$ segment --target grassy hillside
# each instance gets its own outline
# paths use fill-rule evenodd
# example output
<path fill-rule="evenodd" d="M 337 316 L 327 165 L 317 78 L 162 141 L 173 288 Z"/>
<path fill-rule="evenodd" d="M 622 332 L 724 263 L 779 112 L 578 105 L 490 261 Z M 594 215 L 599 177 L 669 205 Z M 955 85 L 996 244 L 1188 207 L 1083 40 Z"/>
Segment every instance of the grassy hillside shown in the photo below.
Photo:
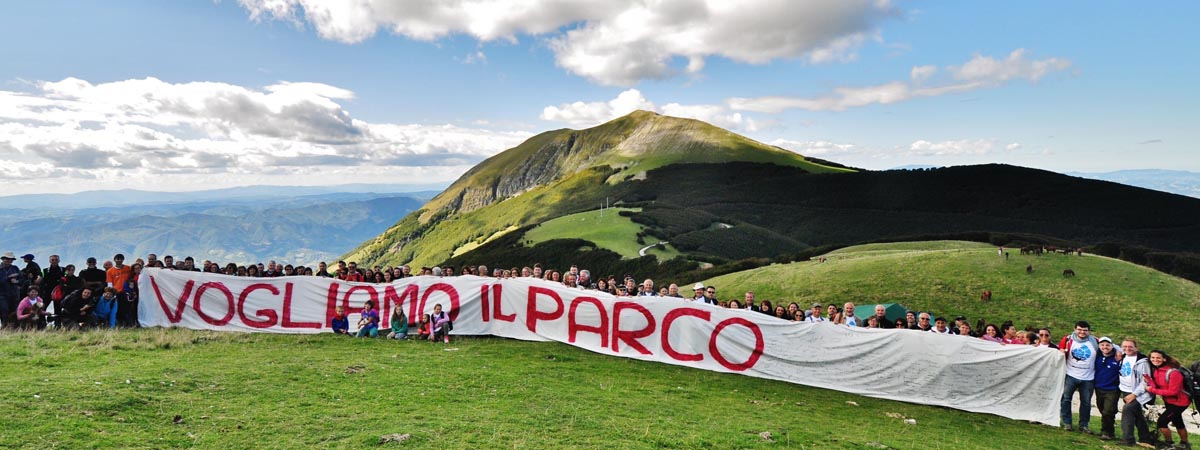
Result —
<path fill-rule="evenodd" d="M 881 244 L 851 247 L 830 253 L 826 263 L 806 262 L 770 266 L 721 276 L 703 282 L 718 286 L 723 297 L 739 297 L 748 289 L 773 303 L 795 301 L 801 304 L 853 302 L 863 304 L 898 302 L 912 309 L 952 317 L 962 313 L 973 323 L 980 317 L 997 324 L 1010 319 L 1018 326 L 1049 326 L 1057 337 L 1066 334 L 1078 319 L 1088 320 L 1096 333 L 1117 339 L 1128 335 L 1139 339 L 1145 348 L 1162 348 L 1189 362 L 1200 357 L 1193 339 L 1200 334 L 1200 285 L 1126 262 L 1087 254 L 1081 257 L 1060 255 L 1020 256 L 1018 249 L 1010 249 L 1009 261 L 997 255 L 997 248 L 974 243 L 940 242 Z M 980 293 L 991 289 L 994 298 L 982 303 Z M 1070 268 L 1078 275 L 1064 279 L 1062 270 Z M 1025 267 L 1033 264 L 1033 274 L 1026 274 Z"/>
<path fill-rule="evenodd" d="M 460 339 L 450 345 L 319 336 L 227 334 L 155 329 L 117 332 L 0 334 L 0 372 L 7 388 L 0 390 L 0 412 L 6 419 L 0 430 L 0 447 L 11 448 L 408 448 L 432 449 L 555 448 L 772 448 L 1021 449 L 1104 448 L 1096 438 L 994 416 L 881 400 L 765 380 L 595 354 L 562 344 L 490 339 Z M 411 433 L 407 442 L 378 445 L 381 435 Z M 773 443 L 758 436 L 770 431 Z M 904 418 L 916 419 L 916 425 L 905 425 Z"/>
<path fill-rule="evenodd" d="M 583 130 L 556 130 L 540 134 L 475 166 L 418 211 L 406 217 L 376 238 L 364 243 L 342 258 L 372 264 L 410 263 L 428 265 L 440 263 L 455 254 L 455 250 L 474 241 L 478 242 L 505 229 L 537 224 L 544 220 L 591 209 L 604 202 L 615 185 L 644 176 L 648 170 L 686 162 L 724 163 L 737 161 L 788 166 L 807 173 L 846 173 L 852 169 L 807 160 L 799 154 L 764 144 L 703 122 L 638 111 L 598 126 Z M 468 226 L 446 225 L 455 219 Z"/>
<path fill-rule="evenodd" d="M 917 171 L 862 172 L 837 175 L 810 174 L 792 168 L 772 165 L 731 163 L 722 165 L 696 164 L 677 166 L 649 173 L 646 180 L 623 183 L 614 195 L 630 203 L 646 205 L 634 220 L 657 229 L 683 252 L 721 253 L 721 249 L 709 249 L 716 240 L 710 227 L 712 223 L 750 224 L 767 230 L 779 239 L 789 239 L 812 246 L 849 245 L 895 237 L 984 231 L 1046 236 L 1085 245 L 1112 242 L 1139 245 L 1170 252 L 1200 252 L 1200 199 L 1176 195 L 1100 181 L 1082 179 L 1039 170 L 1003 165 L 966 166 Z"/>
<path fill-rule="evenodd" d="M 660 242 L 656 239 L 646 240 L 644 244 L 637 243 L 637 236 L 644 228 L 618 212 L 636 212 L 638 209 L 622 208 L 612 208 L 604 211 L 596 210 L 573 214 L 546 221 L 525 233 L 525 237 L 532 245 L 554 239 L 566 239 L 575 238 L 590 241 L 598 246 L 615 252 L 626 258 L 639 258 L 639 250 L 647 246 Z M 653 247 L 646 252 L 665 261 L 681 254 L 667 244 L 664 251 Z"/>
<path fill-rule="evenodd" d="M 419 211 L 409 215 L 378 237 L 363 244 L 342 259 L 368 264 L 396 265 L 405 264 L 424 266 L 442 263 L 453 256 L 456 249 L 474 242 L 480 244 L 498 232 L 514 227 L 521 227 L 564 215 L 595 208 L 600 204 L 594 198 L 603 198 L 604 180 L 612 173 L 612 169 L 591 169 L 543 187 L 535 188 L 522 195 L 469 212 L 444 216 L 423 225 L 418 219 Z"/>

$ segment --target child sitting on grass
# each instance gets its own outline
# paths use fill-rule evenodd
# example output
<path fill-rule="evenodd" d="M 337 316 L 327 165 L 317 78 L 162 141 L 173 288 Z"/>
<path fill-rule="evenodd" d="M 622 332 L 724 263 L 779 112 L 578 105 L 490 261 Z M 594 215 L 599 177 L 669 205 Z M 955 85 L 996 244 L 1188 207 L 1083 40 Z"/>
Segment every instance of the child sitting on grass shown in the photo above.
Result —
<path fill-rule="evenodd" d="M 341 306 L 337 306 L 335 311 L 337 311 L 335 317 L 331 319 L 330 327 L 332 328 L 335 334 L 342 335 L 349 335 L 348 330 L 348 318 L 345 313 L 345 309 Z"/>
<path fill-rule="evenodd" d="M 388 335 L 388 338 L 400 340 L 405 340 L 408 336 L 408 320 L 401 306 L 399 304 L 393 308 L 393 311 L 390 317 L 390 325 L 391 331 Z"/>
<path fill-rule="evenodd" d="M 443 311 L 440 304 L 436 304 L 433 313 L 430 317 L 430 321 L 432 324 L 432 333 L 429 340 L 435 341 L 441 338 L 445 343 L 449 343 L 449 333 L 452 328 L 452 323 L 449 318 L 447 313 Z"/>
<path fill-rule="evenodd" d="M 378 312 L 374 308 L 374 302 L 368 299 L 361 314 L 361 318 L 358 324 L 359 330 L 356 337 L 362 337 L 369 336 L 373 338 L 378 337 L 378 327 L 380 319 Z"/>
<path fill-rule="evenodd" d="M 431 323 L 429 314 L 423 314 L 418 325 L 418 335 L 419 339 L 423 340 L 427 340 L 431 339 L 432 331 Z"/>

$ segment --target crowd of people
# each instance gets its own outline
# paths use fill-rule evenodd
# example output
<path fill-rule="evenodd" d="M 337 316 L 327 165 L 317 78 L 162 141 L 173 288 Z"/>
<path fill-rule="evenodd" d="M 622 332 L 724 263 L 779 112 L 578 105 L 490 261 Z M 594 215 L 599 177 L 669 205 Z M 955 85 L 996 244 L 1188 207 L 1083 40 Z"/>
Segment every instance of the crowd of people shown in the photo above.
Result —
<path fill-rule="evenodd" d="M 413 276 L 449 277 L 467 275 L 501 278 L 536 278 L 575 288 L 602 291 L 618 297 L 672 297 L 724 308 L 743 309 L 789 321 L 834 324 L 854 327 L 910 330 L 975 338 L 1001 345 L 1022 345 L 1055 349 L 1063 353 L 1067 365 L 1061 408 L 1063 427 L 1073 431 L 1072 400 L 1077 393 L 1080 399 L 1078 431 L 1088 433 L 1093 396 L 1101 414 L 1100 439 L 1116 439 L 1115 420 L 1118 413 L 1122 416 L 1121 445 L 1140 443 L 1191 449 L 1182 415 L 1191 402 L 1184 384 L 1188 382 L 1182 363 L 1159 349 L 1143 355 L 1134 339 L 1123 339 L 1118 343 L 1107 337 L 1095 338 L 1088 322 L 1077 322 L 1073 331 L 1056 342 L 1048 327 L 1017 328 L 1010 320 L 997 324 L 980 319 L 973 326 L 964 315 L 950 319 L 927 312 L 909 311 L 892 319 L 884 305 L 875 305 L 873 314 L 859 317 L 853 303 L 833 304 L 812 303 L 808 309 L 793 301 L 786 304 L 757 299 L 752 291 L 722 301 L 715 286 L 695 283 L 691 296 L 684 296 L 675 282 L 659 287 L 650 278 L 639 282 L 632 275 L 594 277 L 589 271 L 573 265 L 561 272 L 538 265 L 489 269 L 486 265 L 453 267 L 420 267 L 415 273 L 410 266 L 361 268 L 354 262 L 339 261 L 331 268 L 321 261 L 315 268 L 270 262 L 242 265 L 204 261 L 198 265 L 191 256 L 179 260 L 150 254 L 127 265 L 125 256 L 118 253 L 98 267 L 97 258 L 87 258 L 83 271 L 70 264 L 62 266 L 58 255 L 50 255 L 47 267 L 41 268 L 33 254 L 22 255 L 26 267 L 17 268 L 13 252 L 0 255 L 0 323 L 4 328 L 43 329 L 51 325 L 60 329 L 137 327 L 138 281 L 144 267 L 223 274 L 230 276 L 268 278 L 290 276 L 328 277 L 351 282 L 386 283 Z M 453 325 L 446 311 L 436 304 L 433 314 L 423 314 L 416 322 L 416 333 L 410 333 L 409 320 L 401 308 L 393 308 L 386 336 L 391 339 L 418 339 L 448 342 Z M 380 310 L 370 301 L 360 315 L 356 332 L 351 332 L 346 311 L 339 306 L 329 327 L 337 334 L 364 337 L 380 337 Z M 1151 432 L 1145 410 L 1161 396 L 1166 408 L 1157 418 L 1155 434 Z M 1169 426 L 1173 426 L 1180 443 L 1174 444 Z"/>

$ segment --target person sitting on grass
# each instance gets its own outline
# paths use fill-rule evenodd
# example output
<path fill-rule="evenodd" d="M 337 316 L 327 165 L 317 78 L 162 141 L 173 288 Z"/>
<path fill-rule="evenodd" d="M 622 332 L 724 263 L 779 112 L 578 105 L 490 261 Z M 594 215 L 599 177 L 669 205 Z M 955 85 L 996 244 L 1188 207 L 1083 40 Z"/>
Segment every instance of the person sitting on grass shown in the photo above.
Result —
<path fill-rule="evenodd" d="M 101 296 L 93 306 L 91 313 L 90 320 L 90 325 L 101 327 L 116 328 L 117 320 L 117 311 L 118 307 L 117 300 L 117 292 L 115 288 L 111 287 L 105 287 Z"/>
<path fill-rule="evenodd" d="M 408 337 L 408 319 L 401 306 L 397 305 L 393 309 L 392 313 L 389 319 L 391 331 L 388 335 L 389 339 L 406 340 Z"/>
<path fill-rule="evenodd" d="M 1191 450 L 1185 423 L 1182 415 L 1191 402 L 1183 388 L 1184 379 L 1179 361 L 1160 350 L 1152 350 L 1149 357 L 1151 369 L 1151 374 L 1145 375 L 1144 379 L 1147 384 L 1147 391 L 1151 394 L 1161 396 L 1165 405 L 1165 409 L 1156 422 L 1163 440 L 1160 442 L 1166 446 L 1173 446 L 1172 434 L 1168 425 L 1173 425 L 1179 437 L 1179 445 L 1171 448 Z"/>
<path fill-rule="evenodd" d="M 452 329 L 452 324 L 447 313 L 443 311 L 441 304 L 435 304 L 433 313 L 430 318 L 432 330 L 430 338 L 433 342 L 441 338 L 446 343 L 450 342 L 449 337 L 449 333 Z"/>
<path fill-rule="evenodd" d="M 17 326 L 21 329 L 34 329 L 39 328 L 39 321 L 49 313 L 43 310 L 45 304 L 39 296 L 38 288 L 30 286 L 28 289 L 26 297 L 20 301 L 16 309 L 17 319 Z"/>
<path fill-rule="evenodd" d="M 378 329 L 380 318 L 378 312 L 374 308 L 374 301 L 368 300 L 365 304 L 358 325 L 359 329 L 356 337 L 364 337 L 368 336 L 374 338 L 378 337 Z"/>
<path fill-rule="evenodd" d="M 432 332 L 432 325 L 430 322 L 430 314 L 423 314 L 418 325 L 418 338 L 422 340 L 431 340 Z"/>
<path fill-rule="evenodd" d="M 336 314 L 331 320 L 330 326 L 335 334 L 340 335 L 349 335 L 348 330 L 348 318 L 345 313 L 345 309 L 341 306 L 337 306 L 335 310 Z"/>
<path fill-rule="evenodd" d="M 93 298 L 92 297 L 93 293 L 91 289 L 87 288 L 82 288 L 71 292 L 59 302 L 59 306 L 56 311 L 57 315 L 56 320 L 59 327 L 65 329 L 76 329 L 82 327 L 87 321 L 87 317 L 92 307 Z"/>

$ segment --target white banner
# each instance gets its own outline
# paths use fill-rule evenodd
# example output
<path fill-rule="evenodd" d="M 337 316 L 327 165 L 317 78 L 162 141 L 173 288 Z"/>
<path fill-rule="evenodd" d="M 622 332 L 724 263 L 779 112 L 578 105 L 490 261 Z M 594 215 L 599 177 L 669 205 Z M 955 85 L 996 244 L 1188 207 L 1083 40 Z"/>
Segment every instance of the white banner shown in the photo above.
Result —
<path fill-rule="evenodd" d="M 287 333 L 328 333 L 337 305 L 356 316 L 368 299 L 376 303 L 384 330 L 394 307 L 403 308 L 411 324 L 439 304 L 450 314 L 455 335 L 489 335 L 533 341 L 558 341 L 599 353 L 740 374 L 881 398 L 986 413 L 1058 426 L 1066 359 L 1057 350 L 988 342 L 978 339 L 916 331 L 854 328 L 826 323 L 814 324 L 789 322 L 751 311 L 723 309 L 675 298 L 644 297 L 620 298 L 530 278 L 496 279 L 471 276 L 407 278 L 388 285 L 353 283 L 319 277 L 248 278 L 192 272 L 148 269 L 139 277 L 140 301 L 138 315 L 141 326 L 182 327 L 207 330 Z"/>

